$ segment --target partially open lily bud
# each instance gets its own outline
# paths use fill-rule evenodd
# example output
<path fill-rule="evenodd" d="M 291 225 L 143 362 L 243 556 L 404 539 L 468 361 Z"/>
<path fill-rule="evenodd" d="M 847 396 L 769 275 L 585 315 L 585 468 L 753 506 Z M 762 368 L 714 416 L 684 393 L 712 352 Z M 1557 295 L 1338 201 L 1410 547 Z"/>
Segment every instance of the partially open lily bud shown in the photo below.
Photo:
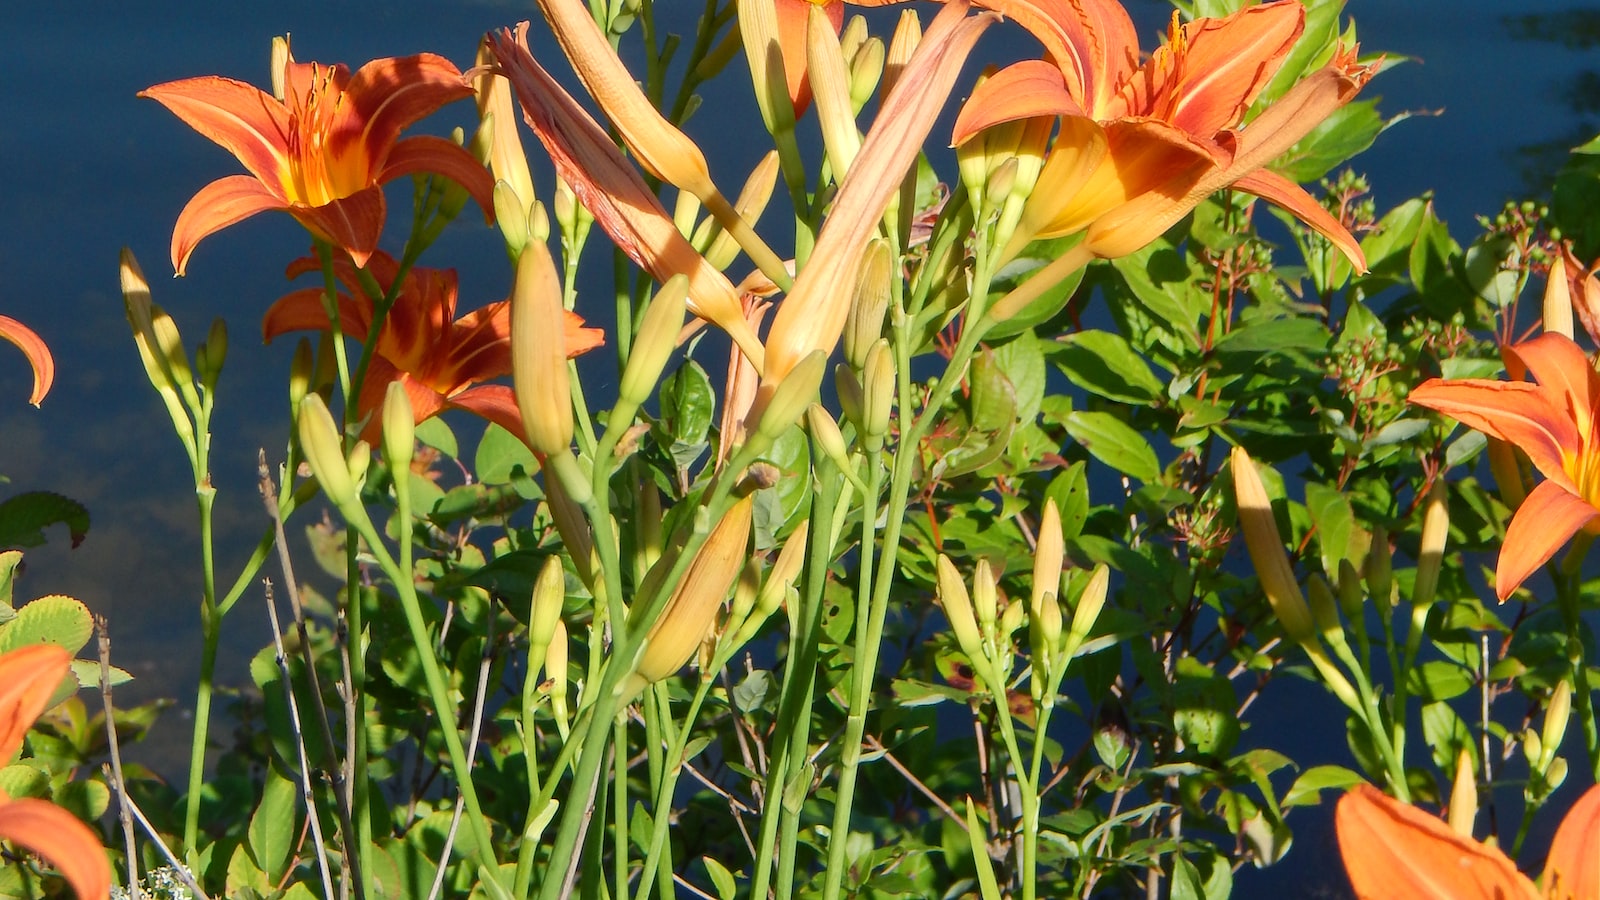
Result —
<path fill-rule="evenodd" d="M 835 182 L 842 182 L 861 147 L 861 136 L 854 119 L 848 64 L 842 53 L 838 35 L 821 7 L 813 5 L 809 12 L 807 27 L 807 69 L 828 159 L 832 169 Z"/>
<path fill-rule="evenodd" d="M 632 686 L 638 689 L 676 673 L 689 659 L 709 633 L 716 616 L 747 559 L 754 500 L 753 493 L 737 500 L 713 527 L 649 631 L 646 646 L 635 670 L 638 681 Z M 658 566 L 672 559 L 669 553 Z"/>
<path fill-rule="evenodd" d="M 684 275 L 675 275 L 662 287 L 648 305 L 631 348 L 621 381 L 618 397 L 622 403 L 637 406 L 647 401 L 652 394 L 663 370 L 677 345 L 677 338 L 685 319 L 689 280 Z"/>
<path fill-rule="evenodd" d="M 1543 296 L 1542 323 L 1544 332 L 1560 334 L 1570 339 L 1574 336 L 1573 304 L 1563 255 L 1557 252 L 1552 259 Z"/>
<path fill-rule="evenodd" d="M 1413 590 L 1412 601 L 1415 606 L 1424 607 L 1432 603 L 1435 596 L 1449 530 L 1447 488 L 1443 479 L 1435 479 L 1427 497 Z"/>
<path fill-rule="evenodd" d="M 1058 509 L 1054 500 L 1047 498 L 1036 536 L 1030 600 L 1030 611 L 1037 616 L 1039 604 L 1046 593 L 1059 593 L 1065 553 L 1063 533 Z"/>
<path fill-rule="evenodd" d="M 404 477 L 410 466 L 415 452 L 415 421 L 410 400 L 402 383 L 395 380 L 389 384 L 382 409 L 382 440 L 385 460 L 397 479 Z"/>
<path fill-rule="evenodd" d="M 1235 447 L 1231 453 L 1232 471 L 1239 519 L 1248 552 L 1272 611 L 1291 640 L 1301 644 L 1316 643 L 1316 629 L 1310 611 L 1297 583 L 1272 511 L 1270 500 L 1252 460 L 1243 448 Z"/>
<path fill-rule="evenodd" d="M 518 260 L 511 300 L 511 334 L 514 389 L 528 444 L 537 453 L 548 455 L 567 455 L 573 438 L 573 419 L 566 349 L 561 284 L 547 245 L 536 241 L 526 246 Z"/>
<path fill-rule="evenodd" d="M 940 554 L 937 559 L 937 574 L 938 598 L 959 646 L 974 664 L 974 678 L 980 682 L 986 682 L 982 675 L 985 656 L 969 592 L 958 570 L 946 555 Z"/>
<path fill-rule="evenodd" d="M 307 395 L 300 404 L 297 420 L 297 430 L 302 451 L 311 470 L 328 499 L 343 510 L 348 505 L 357 503 L 357 488 L 348 462 L 342 451 L 339 430 L 320 395 L 313 393 Z"/>
<path fill-rule="evenodd" d="M 1478 807 L 1478 793 L 1474 769 L 1470 752 L 1464 748 L 1458 753 L 1448 809 L 1448 823 L 1452 831 L 1461 836 L 1471 839 L 1474 821 Z"/>
<path fill-rule="evenodd" d="M 874 238 L 864 255 L 843 335 L 844 357 L 856 371 L 864 370 L 868 350 L 883 336 L 883 328 L 892 292 L 892 280 L 896 277 L 894 252 L 890 242 L 882 238 Z"/>

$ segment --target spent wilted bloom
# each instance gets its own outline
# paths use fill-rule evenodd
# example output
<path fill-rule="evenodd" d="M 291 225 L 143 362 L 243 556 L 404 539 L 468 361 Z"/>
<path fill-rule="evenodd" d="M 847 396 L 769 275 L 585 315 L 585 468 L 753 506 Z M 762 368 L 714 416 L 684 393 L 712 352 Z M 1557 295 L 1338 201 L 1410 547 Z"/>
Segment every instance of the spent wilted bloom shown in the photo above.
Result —
<path fill-rule="evenodd" d="M 1536 382 L 1433 378 L 1410 391 L 1409 402 L 1438 411 L 1492 438 L 1511 444 L 1523 451 L 1545 480 L 1527 494 L 1508 526 L 1496 569 L 1496 594 L 1502 602 L 1577 533 L 1593 526 L 1600 517 L 1600 435 L 1596 435 L 1596 403 L 1600 401 L 1600 378 L 1583 352 L 1570 338 L 1548 332 L 1526 342 L 1503 348 L 1509 366 L 1531 373 Z"/>
<path fill-rule="evenodd" d="M 111 871 L 100 840 L 78 817 L 43 799 L 9 797 L 0 789 L 0 840 L 8 840 L 46 859 L 59 870 L 81 900 L 102 900 L 110 895 Z M 0 655 L 0 767 L 12 761 L 20 752 L 26 732 L 42 712 L 69 671 L 71 656 L 65 649 L 52 643 L 23 647 Z"/>
<path fill-rule="evenodd" d="M 417 267 L 407 272 L 380 328 L 374 353 L 357 401 L 357 418 L 366 418 L 381 406 L 389 383 L 398 382 L 405 387 L 417 423 L 452 407 L 464 408 L 506 428 L 514 434 L 522 435 L 521 420 L 509 385 L 480 383 L 512 373 L 509 300 L 496 301 L 456 318 L 458 278 L 454 270 Z M 328 330 L 330 323 L 323 302 L 323 287 L 296 290 L 275 302 L 262 321 L 266 341 L 293 330 Z M 347 289 L 337 295 L 341 331 L 359 340 L 366 338 L 376 318 L 373 303 L 362 288 L 352 261 L 339 257 L 334 263 L 335 278 Z M 603 331 L 585 327 L 580 316 L 566 310 L 560 328 L 565 354 L 573 357 L 603 344 Z M 382 290 L 390 292 L 399 273 L 398 263 L 381 250 L 373 254 L 365 266 Z M 287 272 L 291 278 L 321 270 L 317 259 L 308 257 L 292 262 Z M 377 424 L 375 415 L 368 422 L 361 437 L 376 445 Z"/>
<path fill-rule="evenodd" d="M 27 359 L 33 372 L 33 388 L 28 402 L 37 407 L 53 384 L 55 367 L 53 357 L 46 344 L 36 332 L 11 317 L 0 315 L 0 337 L 15 345 Z"/>
<path fill-rule="evenodd" d="M 368 61 L 353 74 L 342 64 L 297 63 L 284 48 L 281 70 L 273 73 L 281 98 L 248 84 L 220 76 L 204 76 L 154 85 L 138 95 L 159 101 L 191 127 L 233 153 L 251 174 L 227 176 L 202 188 L 183 209 L 174 230 L 171 252 L 174 269 L 181 275 L 196 244 L 210 234 L 265 210 L 287 210 L 316 237 L 344 249 L 362 266 L 377 246 L 387 212 L 381 185 L 403 176 L 424 172 L 441 175 L 463 186 L 492 221 L 494 179 L 470 153 L 448 140 L 431 135 L 399 139 L 400 131 L 452 101 L 472 96 L 472 85 L 451 62 L 433 53 Z"/>

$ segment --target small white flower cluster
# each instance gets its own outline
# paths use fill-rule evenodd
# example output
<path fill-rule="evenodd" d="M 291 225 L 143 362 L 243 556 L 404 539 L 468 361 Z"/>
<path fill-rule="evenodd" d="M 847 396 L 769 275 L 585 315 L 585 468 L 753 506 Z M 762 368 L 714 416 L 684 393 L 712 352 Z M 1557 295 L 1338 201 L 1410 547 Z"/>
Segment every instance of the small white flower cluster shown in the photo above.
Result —
<path fill-rule="evenodd" d="M 164 866 L 152 870 L 146 874 L 141 884 L 142 895 L 149 900 L 193 900 L 193 896 L 185 883 L 184 876 L 190 874 L 185 867 L 181 875 L 178 869 L 169 866 Z M 118 887 L 111 891 L 111 900 L 132 900 L 132 894 L 127 889 Z"/>

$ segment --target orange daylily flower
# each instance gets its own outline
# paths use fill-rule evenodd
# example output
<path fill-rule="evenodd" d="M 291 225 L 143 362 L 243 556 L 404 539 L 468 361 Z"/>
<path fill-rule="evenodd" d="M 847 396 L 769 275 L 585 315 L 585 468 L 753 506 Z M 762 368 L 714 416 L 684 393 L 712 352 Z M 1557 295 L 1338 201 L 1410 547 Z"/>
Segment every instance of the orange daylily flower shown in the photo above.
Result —
<path fill-rule="evenodd" d="M 465 187 L 492 222 L 493 178 L 468 151 L 441 137 L 421 136 L 399 140 L 399 132 L 449 102 L 472 96 L 472 85 L 450 61 L 433 54 L 376 59 L 351 74 L 346 66 L 297 63 L 285 52 L 282 101 L 248 84 L 218 76 L 197 77 L 152 86 L 138 95 L 157 100 L 190 126 L 234 154 L 251 174 L 224 177 L 202 188 L 180 212 L 170 250 L 175 271 L 182 276 L 191 253 L 202 238 L 265 210 L 287 210 L 315 236 L 347 251 L 359 266 L 375 251 L 387 212 L 381 186 L 401 176 L 426 172 L 444 176 Z"/>
<path fill-rule="evenodd" d="M 807 59 L 807 32 L 810 9 L 814 5 L 821 8 L 835 34 L 842 30 L 844 19 L 844 0 L 773 0 L 777 36 L 789 95 L 797 119 L 804 113 L 811 101 Z"/>
<path fill-rule="evenodd" d="M 1600 402 L 1600 378 L 1581 349 L 1565 335 L 1547 333 L 1520 344 L 1504 348 L 1508 369 L 1531 372 L 1537 383 L 1480 379 L 1431 379 L 1411 391 L 1409 402 L 1438 411 L 1488 436 L 1520 448 L 1546 480 L 1529 492 L 1510 522 L 1497 564 L 1496 593 L 1502 602 L 1580 530 L 1596 528 L 1600 513 L 1600 436 L 1596 430 L 1596 404 Z"/>
<path fill-rule="evenodd" d="M 357 400 L 358 416 L 368 417 L 362 437 L 376 446 L 380 417 L 373 414 L 382 407 L 389 382 L 399 381 L 405 388 L 418 423 L 452 407 L 463 408 L 498 424 L 520 437 L 524 431 L 511 386 L 479 382 L 511 374 L 510 302 L 502 299 L 455 319 L 458 280 L 454 270 L 414 268 L 407 274 L 392 308 L 383 320 L 374 354 Z M 275 302 L 263 318 L 263 334 L 267 341 L 290 331 L 328 329 L 329 323 L 323 304 L 322 287 L 294 291 Z M 339 294 L 340 326 L 344 333 L 363 340 L 368 334 L 375 316 L 372 302 L 361 288 L 352 262 L 345 258 L 335 262 L 335 273 L 348 292 Z M 603 344 L 602 330 L 584 327 L 581 316 L 565 311 L 565 354 L 571 358 Z M 386 292 L 392 286 L 399 265 L 380 250 L 370 257 L 366 267 Z M 290 278 L 321 270 L 316 258 L 307 257 L 294 261 L 287 270 Z"/>
<path fill-rule="evenodd" d="M 59 870 L 81 900 L 100 900 L 109 896 L 111 881 L 110 869 L 101 841 L 88 826 L 68 812 L 47 801 L 33 798 L 12 799 L 0 790 L 0 840 L 8 840 L 46 859 Z M 23 647 L 0 655 L 0 766 L 10 761 L 21 751 L 24 735 L 42 712 L 69 669 L 71 657 L 65 649 L 52 643 Z"/>
<path fill-rule="evenodd" d="M 1327 66 L 1303 80 L 1245 126 L 1244 114 L 1279 69 L 1303 29 L 1305 12 L 1298 0 L 1281 0 L 1248 7 L 1222 18 L 1203 18 L 1180 25 L 1175 14 L 1166 43 L 1138 67 L 1139 49 L 1131 19 L 1117 0 L 975 0 L 1017 20 L 1044 44 L 1049 60 L 1024 61 L 1005 68 L 977 87 L 959 115 L 952 140 L 961 144 L 988 126 L 1036 116 L 1060 116 L 1060 130 L 1028 203 L 1011 254 L 1033 237 L 1055 237 L 1087 230 L 1085 251 L 1103 259 L 1132 253 L 1158 237 L 1212 193 L 1230 186 L 1259 196 L 1283 208 L 1332 241 L 1360 269 L 1365 270 L 1364 256 L 1352 235 L 1298 185 L 1264 168 L 1363 88 L 1376 67 L 1357 63 L 1353 50 L 1337 52 Z"/>
<path fill-rule="evenodd" d="M 37 333 L 11 317 L 0 315 L 0 337 L 11 343 L 23 352 L 33 370 L 33 389 L 28 401 L 34 406 L 38 406 L 53 384 L 55 367 L 53 357 L 47 346 Z"/>
<path fill-rule="evenodd" d="M 1343 796 L 1336 809 L 1336 827 L 1341 856 L 1357 897 L 1363 900 L 1575 900 L 1600 896 L 1600 787 L 1591 787 L 1573 806 L 1559 827 L 1548 856 L 1540 888 L 1520 872 L 1503 851 L 1454 832 L 1447 823 L 1410 805 L 1391 798 L 1371 786 L 1362 783 Z"/>

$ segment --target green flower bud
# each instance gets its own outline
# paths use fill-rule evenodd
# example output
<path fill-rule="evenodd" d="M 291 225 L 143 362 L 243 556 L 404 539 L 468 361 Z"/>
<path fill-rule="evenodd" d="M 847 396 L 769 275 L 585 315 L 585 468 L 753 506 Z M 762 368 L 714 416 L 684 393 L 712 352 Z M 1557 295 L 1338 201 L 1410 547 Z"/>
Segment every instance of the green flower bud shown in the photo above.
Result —
<path fill-rule="evenodd" d="M 684 324 L 688 287 L 687 277 L 681 274 L 674 276 L 659 290 L 647 306 L 630 351 L 622 377 L 619 393 L 620 404 L 639 406 L 649 399 L 663 370 L 677 345 L 677 337 Z"/>
<path fill-rule="evenodd" d="M 882 447 L 884 437 L 888 431 L 893 408 L 896 384 L 896 366 L 893 352 L 887 340 L 880 338 L 868 351 L 863 370 L 862 430 L 863 446 L 869 451 L 875 452 Z"/>
<path fill-rule="evenodd" d="M 389 383 L 382 410 L 382 434 L 384 457 L 396 479 L 401 478 L 408 471 L 415 453 L 415 423 L 411 403 L 403 385 L 398 381 Z"/>
<path fill-rule="evenodd" d="M 566 594 L 565 573 L 560 557 L 554 554 L 546 558 L 534 586 L 532 596 L 529 625 L 530 657 L 540 656 L 553 639 L 557 625 L 560 619 Z"/>
<path fill-rule="evenodd" d="M 301 447 L 307 462 L 329 500 L 342 508 L 357 501 L 356 487 L 348 464 L 341 450 L 339 431 L 322 398 L 315 393 L 306 395 L 300 405 L 297 420 L 297 429 Z"/>
<path fill-rule="evenodd" d="M 756 427 L 756 432 L 769 441 L 775 440 L 801 417 L 808 406 L 816 400 L 822 379 L 826 370 L 827 354 L 819 349 L 809 353 L 770 391 Z M 763 385 L 763 393 L 768 389 Z"/>
<path fill-rule="evenodd" d="M 974 676 L 980 682 L 985 681 L 981 673 L 984 668 L 983 663 L 986 659 L 976 621 L 970 596 L 959 572 L 946 555 L 940 554 L 937 559 L 937 576 L 938 598 L 959 646 L 974 664 Z"/>

